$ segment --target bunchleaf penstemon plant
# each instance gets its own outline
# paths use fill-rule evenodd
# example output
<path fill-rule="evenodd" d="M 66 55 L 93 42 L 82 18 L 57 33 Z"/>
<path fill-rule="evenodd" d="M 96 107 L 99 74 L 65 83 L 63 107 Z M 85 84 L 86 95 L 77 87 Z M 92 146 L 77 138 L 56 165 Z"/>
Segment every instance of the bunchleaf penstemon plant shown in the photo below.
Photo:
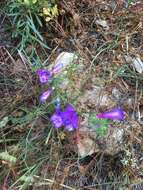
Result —
<path fill-rule="evenodd" d="M 71 131 L 72 131 L 78 128 L 79 120 L 78 114 L 77 113 L 74 107 L 70 104 L 67 105 L 64 111 L 61 110 L 61 106 L 62 105 L 58 104 L 55 109 L 55 113 L 51 116 L 51 119 L 50 119 L 53 124 L 53 125 L 55 128 L 59 128 L 63 126 L 64 126 L 66 130 Z M 39 69 L 37 72 L 38 77 L 41 84 L 45 84 L 49 82 L 52 78 L 52 77 L 63 69 L 63 65 L 61 65 L 59 64 L 50 71 L 49 71 L 45 69 Z M 48 98 L 54 90 L 54 87 L 51 88 L 44 92 L 40 95 L 40 102 L 45 103 Z"/>
<path fill-rule="evenodd" d="M 65 129 L 69 131 L 72 131 L 78 128 L 79 124 L 79 117 L 77 112 L 73 105 L 69 104 L 68 104 L 63 111 L 61 108 L 61 103 L 60 103 L 55 107 L 55 111 L 54 113 L 51 117 L 50 119 L 54 127 L 58 129 L 64 126 Z M 106 132 L 109 125 L 108 120 L 123 120 L 125 117 L 125 113 L 123 109 L 119 107 L 118 107 L 108 111 L 104 112 L 99 114 L 97 114 L 95 119 L 99 119 L 103 120 L 103 122 L 102 122 L 96 123 L 96 129 L 98 125 L 98 127 L 97 132 L 104 135 Z M 63 70 L 63 65 L 60 65 L 60 63 L 57 65 L 49 71 L 50 70 L 43 69 L 39 69 L 37 72 L 38 77 L 41 84 L 45 84 L 49 82 L 54 76 L 56 74 Z M 50 87 L 47 91 L 43 92 L 40 97 L 40 102 L 45 103 L 48 98 L 54 90 L 54 87 Z M 104 128 L 104 130 L 101 129 Z M 106 119 L 106 122 L 104 122 L 105 121 Z"/>

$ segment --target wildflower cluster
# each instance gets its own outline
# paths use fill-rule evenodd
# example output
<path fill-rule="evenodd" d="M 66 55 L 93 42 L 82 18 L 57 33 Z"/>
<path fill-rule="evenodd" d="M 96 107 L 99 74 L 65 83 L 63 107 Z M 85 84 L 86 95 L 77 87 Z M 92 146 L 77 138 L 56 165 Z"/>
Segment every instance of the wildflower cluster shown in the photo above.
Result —
<path fill-rule="evenodd" d="M 74 107 L 70 104 L 67 105 L 63 111 L 61 108 L 61 103 L 62 102 L 58 101 L 56 106 L 55 107 L 55 112 L 51 117 L 50 119 L 53 124 L 54 127 L 58 129 L 64 126 L 66 130 L 71 131 L 78 128 L 79 120 L 78 114 L 77 113 Z M 91 123 L 96 129 L 96 133 L 99 135 L 104 135 L 108 132 L 107 131 L 109 124 L 109 119 L 112 120 L 123 120 L 125 116 L 125 113 L 122 108 L 118 107 L 119 108 L 115 108 L 110 111 L 104 112 L 90 118 Z M 61 59 L 60 60 L 58 56 L 58 64 L 56 64 L 53 68 L 49 70 L 43 69 L 39 69 L 37 72 L 37 74 L 39 78 L 40 83 L 43 84 L 50 83 L 56 75 L 60 73 L 67 66 L 65 62 Z M 44 103 L 55 89 L 54 87 L 50 87 L 49 89 L 41 94 L 40 99 L 41 102 Z"/>
<path fill-rule="evenodd" d="M 64 111 L 61 108 L 61 106 L 60 101 L 56 104 L 55 112 L 51 117 L 51 122 L 52 122 L 54 127 L 56 128 L 60 128 L 60 127 L 64 126 L 66 130 L 71 131 L 78 128 L 79 118 L 77 113 L 74 107 L 70 104 L 68 104 Z M 51 81 L 55 74 L 56 74 L 62 70 L 63 69 L 63 65 L 60 63 L 53 68 L 51 70 L 41 69 L 37 71 L 37 75 L 39 76 L 39 80 L 41 84 L 45 84 L 49 82 L 50 79 Z M 40 100 L 42 103 L 46 102 L 46 101 L 53 91 L 54 89 L 54 87 L 51 88 L 41 94 L 40 99 Z"/>
<path fill-rule="evenodd" d="M 52 115 L 51 120 L 54 125 L 57 128 L 61 128 L 59 127 L 65 126 L 65 130 L 66 129 L 69 131 L 73 131 L 73 130 L 78 128 L 78 126 L 79 120 L 78 115 L 75 109 L 72 105 L 69 104 L 63 112 L 60 108 L 56 108 L 56 112 Z"/>

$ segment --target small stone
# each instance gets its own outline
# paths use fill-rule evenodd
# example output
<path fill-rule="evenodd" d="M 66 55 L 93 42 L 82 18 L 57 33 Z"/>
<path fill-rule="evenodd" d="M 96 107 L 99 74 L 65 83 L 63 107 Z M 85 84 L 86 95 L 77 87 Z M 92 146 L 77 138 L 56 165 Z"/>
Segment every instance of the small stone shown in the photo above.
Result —
<path fill-rule="evenodd" d="M 87 90 L 84 94 L 80 99 L 80 103 L 82 104 L 82 107 L 86 107 L 88 105 L 92 107 L 97 107 L 97 106 L 101 108 L 102 107 L 106 107 L 111 108 L 115 106 L 116 104 L 116 102 L 108 93 L 103 87 L 95 86 L 94 86 L 92 90 Z"/>
<path fill-rule="evenodd" d="M 100 20 L 96 20 L 96 23 L 101 26 L 107 30 L 109 30 L 109 28 L 108 24 L 106 20 L 104 20 L 98 19 Z"/>
<path fill-rule="evenodd" d="M 112 94 L 113 98 L 114 98 L 119 101 L 122 95 L 122 94 L 118 88 L 114 87 L 112 90 Z"/>
<path fill-rule="evenodd" d="M 81 123 L 81 126 L 77 132 L 77 144 L 79 156 L 84 157 L 92 154 L 95 153 L 103 151 L 103 152 L 108 154 L 113 155 L 120 152 L 120 151 L 124 149 L 124 137 L 125 133 L 124 129 L 119 126 L 118 127 L 114 126 L 109 126 L 107 135 L 101 137 L 97 136 L 95 129 L 90 127 L 88 122 L 88 118 L 89 114 L 85 114 L 85 118 L 84 119 Z"/>

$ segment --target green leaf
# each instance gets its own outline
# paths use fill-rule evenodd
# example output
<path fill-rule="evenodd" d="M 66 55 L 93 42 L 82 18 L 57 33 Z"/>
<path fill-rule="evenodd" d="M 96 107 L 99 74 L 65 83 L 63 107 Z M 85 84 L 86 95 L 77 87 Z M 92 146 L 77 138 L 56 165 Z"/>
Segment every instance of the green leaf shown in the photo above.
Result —
<path fill-rule="evenodd" d="M 15 164 L 17 160 L 16 157 L 15 157 L 11 155 L 6 151 L 7 152 L 1 152 L 0 155 L 0 159 L 3 160 L 10 162 L 11 164 Z"/>
<path fill-rule="evenodd" d="M 3 118 L 0 122 L 0 128 L 1 128 L 5 127 L 9 120 L 9 118 L 7 116 Z"/>
<path fill-rule="evenodd" d="M 31 183 L 33 180 L 33 176 L 28 176 L 24 175 L 20 177 L 20 181 L 26 182 L 27 183 Z"/>
<path fill-rule="evenodd" d="M 101 127 L 96 129 L 96 134 L 99 136 L 105 136 L 107 134 L 108 130 L 108 126 L 101 126 Z"/>
<path fill-rule="evenodd" d="M 88 122 L 89 120 L 89 127 L 90 127 L 95 130 L 96 134 L 99 136 L 105 136 L 107 134 L 109 125 L 110 123 L 110 121 L 106 119 L 100 119 L 96 118 L 96 114 L 94 113 L 92 113 L 89 117 Z"/>

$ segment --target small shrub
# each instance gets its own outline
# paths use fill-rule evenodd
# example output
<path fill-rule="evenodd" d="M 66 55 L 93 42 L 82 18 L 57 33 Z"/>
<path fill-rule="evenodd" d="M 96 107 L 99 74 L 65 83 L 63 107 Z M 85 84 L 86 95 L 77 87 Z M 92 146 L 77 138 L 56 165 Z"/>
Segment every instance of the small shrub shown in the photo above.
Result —
<path fill-rule="evenodd" d="M 6 11 L 11 19 L 12 23 L 12 37 L 17 38 L 17 36 L 20 40 L 19 46 L 21 50 L 25 49 L 26 48 L 28 44 L 32 44 L 36 42 L 40 43 L 40 44 L 46 48 L 48 48 L 48 46 L 44 43 L 44 39 L 40 31 L 43 25 L 42 19 L 46 21 L 49 21 L 53 19 L 57 16 L 58 16 L 58 10 L 57 6 L 56 1 L 52 1 L 48 0 L 49 1 L 43 0 L 11 0 L 7 3 L 6 10 Z"/>
<path fill-rule="evenodd" d="M 89 125 L 94 131 L 95 129 L 95 131 L 97 135 L 97 136 L 102 137 L 106 136 L 108 132 L 108 128 L 110 123 L 110 121 L 106 119 L 99 119 L 95 116 L 97 115 L 93 113 L 89 116 L 89 121 L 88 119 L 89 123 Z"/>

